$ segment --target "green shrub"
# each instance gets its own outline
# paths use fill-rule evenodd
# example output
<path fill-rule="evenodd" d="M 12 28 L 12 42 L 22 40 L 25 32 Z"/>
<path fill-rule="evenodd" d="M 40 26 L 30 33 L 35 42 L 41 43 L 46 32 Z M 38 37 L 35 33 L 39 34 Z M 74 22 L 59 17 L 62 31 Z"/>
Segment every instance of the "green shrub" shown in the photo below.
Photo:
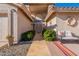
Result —
<path fill-rule="evenodd" d="M 46 30 L 44 30 L 43 34 L 43 38 L 47 41 L 54 41 L 56 38 L 56 32 L 54 30 L 48 29 Z"/>
<path fill-rule="evenodd" d="M 33 39 L 35 35 L 35 31 L 31 31 L 33 30 L 22 33 L 21 37 L 21 41 L 29 41 Z"/>
<path fill-rule="evenodd" d="M 46 30 L 47 29 L 43 29 L 42 33 L 42 37 L 44 33 Z"/>

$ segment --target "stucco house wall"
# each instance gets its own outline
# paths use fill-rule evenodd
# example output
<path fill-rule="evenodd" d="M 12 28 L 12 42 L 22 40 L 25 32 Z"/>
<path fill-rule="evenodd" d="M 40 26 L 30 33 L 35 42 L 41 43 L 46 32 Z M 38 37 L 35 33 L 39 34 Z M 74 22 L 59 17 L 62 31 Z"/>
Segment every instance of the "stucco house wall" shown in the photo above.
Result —
<path fill-rule="evenodd" d="M 60 13 L 62 12 L 58 13 L 57 12 L 56 18 L 57 28 L 55 28 L 59 31 L 70 31 L 77 36 L 79 36 L 79 12 L 67 12 L 69 13 L 64 12 Z M 68 25 L 66 21 L 67 21 L 67 19 L 69 16 L 73 17 L 77 20 L 78 24 L 74 27 Z"/>
<path fill-rule="evenodd" d="M 26 17 L 28 16 L 26 16 L 21 12 L 23 11 L 18 10 L 18 38 L 20 41 L 21 35 L 22 33 L 33 29 L 32 26 L 32 22 Z"/>
<path fill-rule="evenodd" d="M 51 21 L 47 22 L 47 26 L 48 28 L 52 28 L 52 29 L 56 30 L 56 16 L 53 18 L 49 20 Z"/>
<path fill-rule="evenodd" d="M 56 24 L 56 17 L 52 18 L 48 23 L 47 21 L 47 26 L 51 26 Z"/>
<path fill-rule="evenodd" d="M 1 34 L 0 38 L 3 37 L 2 40 L 0 39 L 2 41 L 7 41 L 6 36 L 10 35 L 11 33 L 11 27 L 10 29 L 11 25 L 11 22 L 10 24 L 11 20 L 11 10 L 14 9 L 17 11 L 17 8 L 8 4 L 0 4 L 0 13 L 6 13 L 7 14 L 6 18 L 3 14 L 3 16 L 0 16 L 0 21 L 1 21 L 0 25 L 1 25 L 2 28 L 0 28 L 1 30 L 0 29 Z M 14 42 L 15 41 L 16 41 L 17 38 L 16 37 L 15 38 L 16 34 L 15 34 L 14 38 L 15 36 Z M 15 30 L 18 29 L 14 27 L 13 31 Z M 17 17 L 15 17 L 14 20 L 17 20 Z M 1 22 L 3 24 L 2 26 L 1 24 Z M 3 20 L 4 21 L 2 21 L 2 20 Z M 15 32 L 16 32 L 17 31 L 15 31 Z"/>
<path fill-rule="evenodd" d="M 28 16 L 25 16 L 19 8 L 15 6 L 13 6 L 9 4 L 0 4 L 0 13 L 7 13 L 8 14 L 7 17 L 2 16 L 1 18 L 0 16 L 0 20 L 6 19 L 4 21 L 0 21 L 0 23 L 3 23 L 3 27 L 2 25 L 0 26 L 4 28 L 3 29 L 3 33 L 1 28 L 0 32 L 2 32 L 0 36 L 1 39 L 1 36 L 2 38 L 3 36 L 2 41 L 6 41 L 6 39 L 7 41 L 6 36 L 11 34 L 11 23 L 12 25 L 11 20 L 11 16 L 12 18 L 13 22 L 12 20 L 13 24 L 12 29 L 13 31 L 14 41 L 17 42 L 19 41 L 22 33 L 28 31 L 28 30 L 32 30 L 32 22 L 26 17 Z M 11 11 L 12 9 L 16 10 L 14 11 L 12 17 L 11 15 Z M 3 40 L 4 39 L 5 37 L 5 40 Z M 4 24 L 4 22 L 5 22 L 5 23 Z"/>

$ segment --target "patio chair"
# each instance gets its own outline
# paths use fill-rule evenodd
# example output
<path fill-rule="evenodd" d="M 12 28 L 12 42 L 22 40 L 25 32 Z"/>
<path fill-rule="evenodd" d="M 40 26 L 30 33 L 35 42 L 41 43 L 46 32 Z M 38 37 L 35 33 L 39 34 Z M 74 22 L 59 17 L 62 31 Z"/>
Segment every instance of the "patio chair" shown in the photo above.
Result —
<path fill-rule="evenodd" d="M 69 31 L 62 31 L 62 34 L 60 31 L 61 35 L 58 35 L 60 40 L 62 41 L 65 40 L 79 40 L 79 38 L 71 35 L 73 34 Z"/>

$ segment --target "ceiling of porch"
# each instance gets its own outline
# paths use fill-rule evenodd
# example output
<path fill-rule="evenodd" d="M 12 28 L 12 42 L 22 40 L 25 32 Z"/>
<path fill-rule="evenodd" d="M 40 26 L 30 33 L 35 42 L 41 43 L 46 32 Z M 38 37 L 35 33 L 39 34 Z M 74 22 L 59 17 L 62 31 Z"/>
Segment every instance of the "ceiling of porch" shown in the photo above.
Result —
<path fill-rule="evenodd" d="M 51 3 L 37 4 L 32 4 L 34 3 L 30 4 L 24 4 L 29 7 L 28 8 L 31 14 L 35 16 L 36 17 L 38 17 L 42 19 L 43 21 L 47 16 L 49 8 L 49 5 L 51 5 Z"/>
<path fill-rule="evenodd" d="M 44 13 L 45 11 L 46 13 L 48 9 L 48 5 L 50 4 L 29 4 L 29 6 L 31 13 L 36 14 L 42 13 L 43 12 Z"/>

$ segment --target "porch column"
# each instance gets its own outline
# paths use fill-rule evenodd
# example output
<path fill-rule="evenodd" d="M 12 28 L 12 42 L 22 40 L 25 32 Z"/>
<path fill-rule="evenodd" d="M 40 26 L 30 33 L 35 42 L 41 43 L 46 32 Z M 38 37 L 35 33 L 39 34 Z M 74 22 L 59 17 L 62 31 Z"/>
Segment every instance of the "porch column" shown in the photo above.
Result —
<path fill-rule="evenodd" d="M 17 35 L 17 16 L 16 18 L 17 14 L 16 16 L 16 10 L 15 9 L 11 9 L 11 14 L 10 27 L 10 36 L 11 34 L 14 38 L 14 43 L 17 43 L 18 42 L 17 38 L 18 40 Z"/>

